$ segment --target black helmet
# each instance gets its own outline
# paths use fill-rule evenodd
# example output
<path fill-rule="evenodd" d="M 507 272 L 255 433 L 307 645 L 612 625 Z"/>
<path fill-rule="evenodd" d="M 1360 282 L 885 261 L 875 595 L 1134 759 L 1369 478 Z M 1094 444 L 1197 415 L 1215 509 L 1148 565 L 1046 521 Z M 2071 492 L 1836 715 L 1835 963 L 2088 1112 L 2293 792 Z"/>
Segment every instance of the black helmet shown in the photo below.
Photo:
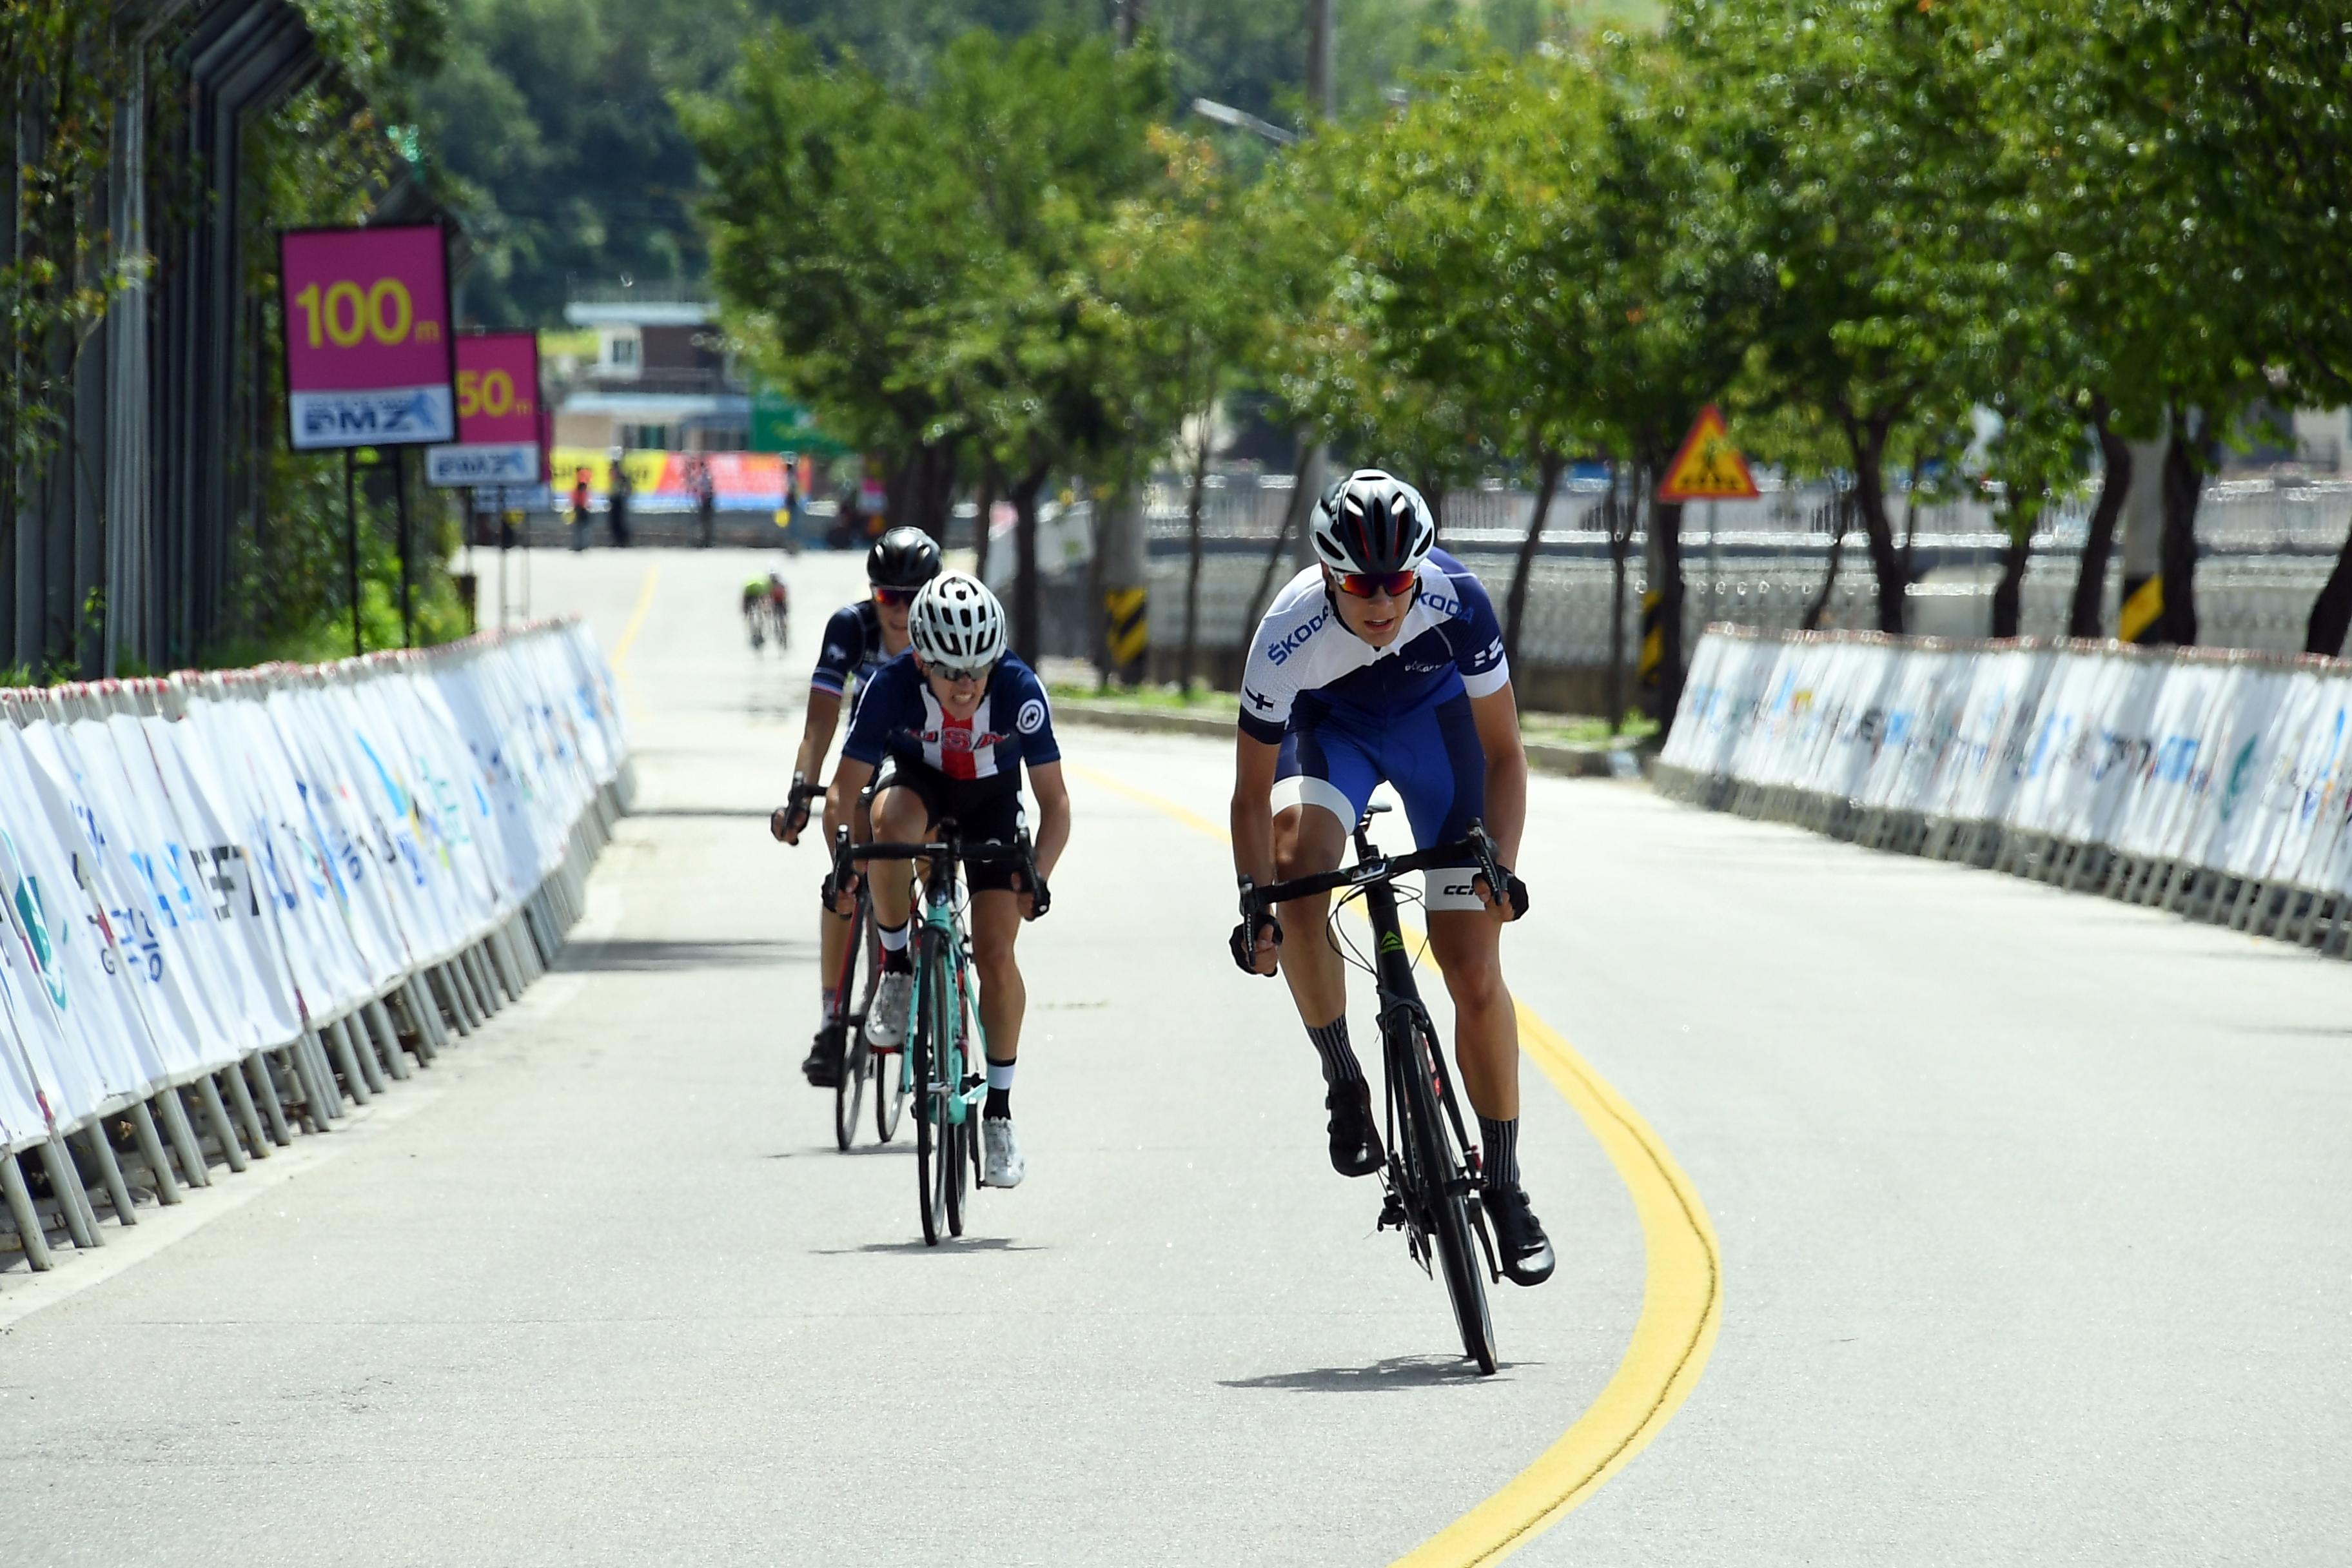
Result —
<path fill-rule="evenodd" d="M 939 574 L 941 568 L 940 552 L 933 538 L 919 528 L 904 526 L 884 532 L 869 549 L 866 562 L 868 581 L 874 586 L 909 589 L 920 588 Z"/>
<path fill-rule="evenodd" d="M 1435 542 L 1435 526 L 1425 501 L 1415 488 L 1380 469 L 1360 469 L 1330 486 L 1319 500 L 1311 521 L 1311 539 L 1318 558 L 1336 574 L 1387 574 L 1417 569 Z"/>

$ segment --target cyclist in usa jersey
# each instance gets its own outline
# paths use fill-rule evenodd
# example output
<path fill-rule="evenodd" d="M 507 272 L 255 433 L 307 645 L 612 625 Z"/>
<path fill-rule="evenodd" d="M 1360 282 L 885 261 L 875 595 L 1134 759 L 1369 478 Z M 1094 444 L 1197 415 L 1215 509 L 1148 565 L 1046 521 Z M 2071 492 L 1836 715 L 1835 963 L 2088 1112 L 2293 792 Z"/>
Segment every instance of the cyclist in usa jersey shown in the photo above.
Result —
<path fill-rule="evenodd" d="M 1024 765 L 1038 806 L 1034 854 L 1038 875 L 1049 879 L 1068 839 L 1071 816 L 1045 688 L 1026 664 L 1007 653 L 1003 609 L 986 586 L 962 573 L 944 573 L 917 595 L 909 620 L 911 648 L 877 670 L 859 701 L 832 786 L 832 809 L 845 812 L 887 755 L 896 763 L 893 778 L 873 799 L 871 830 L 853 828 L 859 841 L 929 842 L 935 825 L 952 816 L 970 843 L 1015 839 Z M 1034 916 L 1034 894 L 1011 865 L 966 863 L 971 927 L 988 1058 L 982 1131 L 985 1183 L 992 1186 L 1017 1186 L 1026 1170 L 1011 1119 L 1010 1096 L 1025 1006 L 1025 988 L 1013 953 L 1022 921 Z M 886 958 L 866 1025 L 867 1040 L 879 1047 L 896 1046 L 908 1012 L 911 984 L 909 867 L 904 862 L 875 862 L 869 869 L 874 920 Z"/>
<path fill-rule="evenodd" d="M 1231 826 L 1236 873 L 1259 885 L 1338 868 L 1351 830 L 1381 782 L 1395 787 L 1421 847 L 1454 842 L 1482 820 L 1507 867 L 1517 859 L 1525 816 L 1527 768 L 1501 632 L 1484 585 L 1435 543 L 1433 520 L 1417 490 L 1379 469 L 1363 469 L 1335 484 L 1318 501 L 1310 528 L 1318 561 L 1277 595 L 1250 644 L 1244 667 Z M 1499 963 L 1500 927 L 1526 907 L 1523 885 L 1493 890 L 1467 869 L 1427 873 L 1428 938 L 1455 1008 L 1455 1058 L 1486 1146 L 1483 1195 L 1507 1275 L 1521 1285 L 1539 1284 L 1553 1269 L 1553 1252 L 1519 1181 L 1516 1150 L 1519 1098 L 1517 1016 Z M 1347 1036 L 1345 964 L 1323 935 L 1328 894 L 1286 905 L 1281 915 L 1304 937 L 1284 945 L 1282 919 L 1234 931 L 1234 958 L 1248 973 L 1285 975 L 1326 1078 L 1330 1159 L 1343 1175 L 1370 1174 L 1385 1158 L 1362 1068 Z"/>
<path fill-rule="evenodd" d="M 839 822 L 830 795 L 818 783 L 845 703 L 862 691 L 874 672 L 908 647 L 908 616 L 916 594 L 939 574 L 942 563 L 937 543 L 919 528 L 904 527 L 886 532 L 867 553 L 868 596 L 841 608 L 826 623 L 808 696 L 803 736 L 786 805 L 772 817 L 772 833 L 787 844 L 796 844 L 809 819 L 808 801 L 824 797 L 824 840 L 829 845 Z M 849 919 L 830 912 L 821 919 L 821 1022 L 803 1070 L 810 1084 L 831 1089 L 839 1079 L 845 1041 L 835 1026 L 845 999 L 835 996 L 830 981 L 841 972 L 842 948 L 848 939 Z"/>

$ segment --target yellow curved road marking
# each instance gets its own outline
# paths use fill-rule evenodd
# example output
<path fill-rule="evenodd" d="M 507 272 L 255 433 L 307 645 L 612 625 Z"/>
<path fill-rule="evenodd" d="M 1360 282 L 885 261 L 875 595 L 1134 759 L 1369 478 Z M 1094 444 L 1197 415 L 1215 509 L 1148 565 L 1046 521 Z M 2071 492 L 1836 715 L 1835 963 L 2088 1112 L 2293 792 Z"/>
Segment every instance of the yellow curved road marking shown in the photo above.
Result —
<path fill-rule="evenodd" d="M 1466 1568 L 1500 1562 L 1581 1504 L 1656 1436 L 1696 1384 L 1716 1340 L 1722 1310 L 1719 1245 L 1693 1184 L 1649 1125 L 1567 1042 L 1522 1000 L 1516 997 L 1522 1047 L 1580 1115 L 1613 1164 L 1633 1202 L 1644 1236 L 1646 1264 L 1643 1308 L 1618 1368 L 1602 1392 L 1560 1437 L 1501 1489 L 1396 1563 L 1392 1568 Z M 1071 771 L 1202 832 L 1224 838 L 1225 831 L 1198 813 L 1092 769 L 1073 767 Z"/>
<path fill-rule="evenodd" d="M 660 566 L 656 564 L 648 568 L 632 614 L 614 647 L 610 662 L 616 672 L 622 670 L 650 611 L 660 574 Z"/>

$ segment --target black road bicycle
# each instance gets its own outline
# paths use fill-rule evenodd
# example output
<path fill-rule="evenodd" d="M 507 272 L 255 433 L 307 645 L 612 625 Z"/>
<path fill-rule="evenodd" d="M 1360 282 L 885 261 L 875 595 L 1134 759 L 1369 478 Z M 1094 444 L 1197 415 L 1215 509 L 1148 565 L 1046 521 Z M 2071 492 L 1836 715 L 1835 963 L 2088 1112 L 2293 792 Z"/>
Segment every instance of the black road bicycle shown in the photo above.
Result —
<path fill-rule="evenodd" d="M 837 970 L 833 976 L 838 1011 L 824 1030 L 824 1043 L 840 1067 L 835 1088 L 835 1121 L 837 1147 L 846 1152 L 852 1146 L 869 1081 L 874 1094 L 874 1128 L 878 1142 L 890 1143 L 900 1124 L 908 1096 L 897 1047 L 877 1049 L 867 1044 L 864 1028 L 879 980 L 882 954 L 873 922 L 869 890 L 860 880 Z M 807 826 L 807 805 L 824 798 L 823 787 L 795 781 L 784 811 Z M 835 918 L 830 882 L 820 894 L 825 917 Z M 869 805 L 873 791 L 870 785 L 864 796 Z"/>
<path fill-rule="evenodd" d="M 1327 873 L 1262 886 L 1242 880 L 1243 929 L 1255 933 L 1276 904 L 1338 890 L 1328 924 L 1334 945 L 1350 963 L 1375 976 L 1386 1079 L 1386 1163 L 1381 1173 L 1385 1199 L 1378 1227 L 1402 1230 L 1412 1259 L 1432 1275 L 1441 1268 L 1467 1355 L 1485 1374 L 1496 1371 L 1497 1360 L 1486 1284 L 1501 1278 L 1480 1197 L 1481 1154 L 1465 1128 L 1445 1059 L 1415 984 L 1412 963 L 1400 923 L 1396 879 L 1415 872 L 1472 867 L 1492 889 L 1512 886 L 1482 825 L 1474 822 L 1464 840 L 1399 857 L 1382 856 L 1370 839 L 1370 818 L 1390 807 L 1374 804 L 1354 827 L 1355 864 Z M 1335 923 L 1345 903 L 1361 900 L 1373 933 L 1373 951 L 1369 960 L 1340 936 Z"/>

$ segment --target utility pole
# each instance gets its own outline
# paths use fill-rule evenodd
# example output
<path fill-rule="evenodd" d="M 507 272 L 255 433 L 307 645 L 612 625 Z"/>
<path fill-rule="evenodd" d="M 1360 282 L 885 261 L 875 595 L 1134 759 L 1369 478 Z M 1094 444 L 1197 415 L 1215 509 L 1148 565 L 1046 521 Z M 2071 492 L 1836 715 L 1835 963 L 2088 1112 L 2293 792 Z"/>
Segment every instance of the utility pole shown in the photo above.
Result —
<path fill-rule="evenodd" d="M 1144 0 L 1119 0 L 1116 26 L 1116 37 L 1118 47 L 1122 50 L 1132 47 L 1143 23 Z"/>
<path fill-rule="evenodd" d="M 1095 640 L 1099 683 L 1107 688 L 1114 679 L 1129 684 L 1145 679 L 1149 673 L 1149 546 L 1145 500 L 1150 462 L 1129 464 L 1144 471 L 1129 473 L 1114 493 L 1097 500 L 1093 575 L 1100 612 L 1099 635 Z M 1133 46 L 1143 23 L 1145 0 L 1118 0 L 1116 20 L 1117 45 L 1123 52 Z M 983 516 L 978 523 L 984 530 L 988 521 Z"/>
<path fill-rule="evenodd" d="M 1336 59 L 1336 0 L 1307 0 L 1309 37 L 1307 73 L 1307 100 L 1321 119 L 1335 119 L 1337 108 Z"/>
<path fill-rule="evenodd" d="M 1308 0 L 1308 56 L 1307 63 L 1307 96 L 1315 112 L 1325 121 L 1337 118 L 1336 47 L 1336 0 Z M 1298 485 L 1308 489 L 1309 498 L 1318 495 L 1327 484 L 1331 467 L 1328 449 L 1318 444 L 1299 467 Z M 1295 561 L 1302 568 L 1317 563 L 1304 512 L 1295 537 Z M 1302 431 L 1302 441 L 1310 433 Z"/>

